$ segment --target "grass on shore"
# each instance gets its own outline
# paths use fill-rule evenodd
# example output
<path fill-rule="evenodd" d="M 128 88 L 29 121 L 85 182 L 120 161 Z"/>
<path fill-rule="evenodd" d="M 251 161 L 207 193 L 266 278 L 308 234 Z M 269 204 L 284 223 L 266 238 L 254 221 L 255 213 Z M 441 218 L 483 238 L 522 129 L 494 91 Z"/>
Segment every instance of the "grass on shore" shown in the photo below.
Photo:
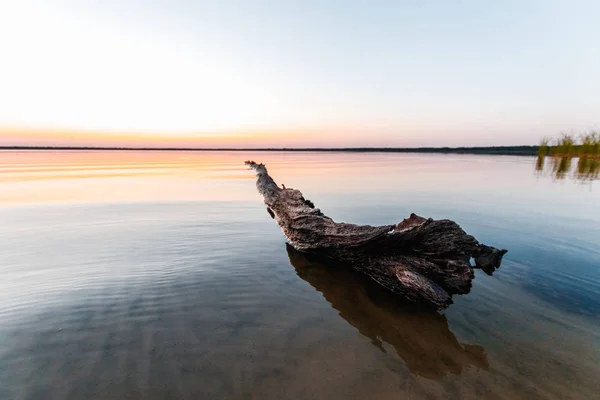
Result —
<path fill-rule="evenodd" d="M 562 133 L 560 137 L 554 140 L 547 137 L 542 138 L 538 150 L 538 156 L 567 157 L 600 157 L 600 133 L 592 130 L 591 132 L 582 134 L 578 136 Z"/>
<path fill-rule="evenodd" d="M 546 137 L 541 140 L 538 150 L 538 159 L 536 165 L 538 171 L 543 170 L 545 157 L 550 155 L 552 162 L 552 168 L 556 178 L 561 179 L 570 171 L 573 158 L 578 158 L 576 172 L 579 179 L 598 179 L 600 171 L 600 135 L 597 131 L 592 131 L 578 136 L 562 133 L 558 139 L 552 140 Z"/>

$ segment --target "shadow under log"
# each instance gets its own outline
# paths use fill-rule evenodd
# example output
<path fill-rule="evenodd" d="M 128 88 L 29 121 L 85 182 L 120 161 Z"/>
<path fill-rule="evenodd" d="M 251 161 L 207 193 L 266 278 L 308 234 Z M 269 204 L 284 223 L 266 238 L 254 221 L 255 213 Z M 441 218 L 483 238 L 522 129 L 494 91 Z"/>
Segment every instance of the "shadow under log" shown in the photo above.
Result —
<path fill-rule="evenodd" d="M 416 310 L 412 307 L 403 307 L 398 298 L 375 283 L 349 268 L 329 262 L 325 263 L 313 256 L 296 250 L 287 244 L 287 250 L 290 261 L 298 276 L 315 288 L 338 311 L 340 316 L 363 335 L 368 338 L 373 345 L 385 353 L 384 343 L 391 345 L 410 371 L 414 374 L 429 379 L 439 379 L 448 374 L 459 375 L 467 366 L 474 366 L 485 370 L 489 368 L 487 353 L 482 346 L 460 343 L 450 330 L 445 316 L 428 310 Z"/>

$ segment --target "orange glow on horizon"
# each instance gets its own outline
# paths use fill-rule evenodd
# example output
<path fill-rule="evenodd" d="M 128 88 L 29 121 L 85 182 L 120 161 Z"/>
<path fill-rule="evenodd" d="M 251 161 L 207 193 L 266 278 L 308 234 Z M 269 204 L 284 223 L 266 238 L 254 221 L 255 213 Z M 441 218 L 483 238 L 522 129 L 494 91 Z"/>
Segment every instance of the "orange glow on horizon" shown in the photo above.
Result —
<path fill-rule="evenodd" d="M 364 131 L 356 128 L 331 127 L 319 128 L 237 131 L 200 132 L 125 132 L 64 129 L 10 128 L 0 127 L 0 146 L 27 146 L 122 147 L 179 147 L 216 148 L 223 147 L 236 148 L 303 146 L 313 147 L 318 146 L 335 146 L 344 143 L 352 142 L 352 138 L 357 138 L 361 132 L 364 136 Z"/>

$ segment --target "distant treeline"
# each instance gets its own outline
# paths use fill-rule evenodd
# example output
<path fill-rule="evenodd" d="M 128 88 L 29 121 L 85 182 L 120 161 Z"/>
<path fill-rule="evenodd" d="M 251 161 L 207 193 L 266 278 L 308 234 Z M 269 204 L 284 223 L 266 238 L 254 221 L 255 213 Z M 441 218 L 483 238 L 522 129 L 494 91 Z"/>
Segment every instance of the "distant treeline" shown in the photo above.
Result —
<path fill-rule="evenodd" d="M 273 152 L 277 151 L 300 152 L 373 152 L 396 153 L 439 153 L 497 155 L 522 155 L 529 156 L 538 154 L 540 146 L 502 146 L 480 147 L 429 147 L 407 148 L 381 147 L 326 148 L 220 148 L 139 148 L 117 147 L 76 147 L 54 146 L 0 146 L 1 150 L 86 150 L 90 151 L 94 150 L 113 151 L 266 151 Z"/>

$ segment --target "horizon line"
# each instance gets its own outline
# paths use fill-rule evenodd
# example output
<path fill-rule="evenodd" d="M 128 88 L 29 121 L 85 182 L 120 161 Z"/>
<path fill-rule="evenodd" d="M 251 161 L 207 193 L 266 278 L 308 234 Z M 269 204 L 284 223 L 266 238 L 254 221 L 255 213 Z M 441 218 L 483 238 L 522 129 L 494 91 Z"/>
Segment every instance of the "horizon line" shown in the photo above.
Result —
<path fill-rule="evenodd" d="M 224 147 L 210 148 L 180 147 L 130 147 L 108 146 L 0 146 L 0 150 L 57 150 L 74 151 L 78 150 L 99 151 L 241 151 L 259 151 L 274 152 L 278 151 L 287 152 L 394 152 L 414 153 L 423 152 L 451 153 L 472 152 L 487 154 L 510 155 L 536 155 L 539 147 L 538 145 L 515 145 L 511 146 L 492 146 L 428 147 L 424 146 L 418 147 L 274 147 L 252 148 L 228 148 Z"/>

